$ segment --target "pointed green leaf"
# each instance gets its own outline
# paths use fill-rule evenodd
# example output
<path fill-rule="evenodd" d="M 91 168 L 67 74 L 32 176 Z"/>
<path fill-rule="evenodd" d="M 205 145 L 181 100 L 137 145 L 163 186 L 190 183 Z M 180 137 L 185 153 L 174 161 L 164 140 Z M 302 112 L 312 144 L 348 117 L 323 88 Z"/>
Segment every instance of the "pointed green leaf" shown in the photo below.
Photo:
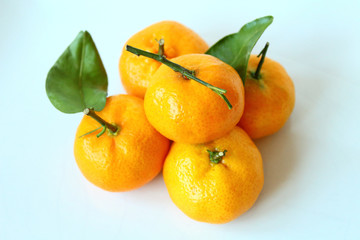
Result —
<path fill-rule="evenodd" d="M 256 43 L 267 27 L 271 24 L 273 20 L 273 16 L 266 16 L 255 20 L 246 24 L 241 28 L 239 32 L 232 34 L 226 36 L 213 45 L 206 53 L 207 54 L 214 56 L 218 58 L 224 62 L 232 66 L 239 74 L 243 82 L 245 82 L 247 67 L 250 55 L 251 52 Z"/>
<path fill-rule="evenodd" d="M 99 54 L 90 34 L 86 30 L 85 32 L 81 31 L 56 62 L 49 72 L 46 81 L 46 90 L 48 97 L 53 105 L 59 110 L 65 113 L 74 113 L 81 112 L 86 108 L 92 108 L 96 111 L 100 111 L 104 108 L 106 101 L 108 82 L 107 75 Z"/>

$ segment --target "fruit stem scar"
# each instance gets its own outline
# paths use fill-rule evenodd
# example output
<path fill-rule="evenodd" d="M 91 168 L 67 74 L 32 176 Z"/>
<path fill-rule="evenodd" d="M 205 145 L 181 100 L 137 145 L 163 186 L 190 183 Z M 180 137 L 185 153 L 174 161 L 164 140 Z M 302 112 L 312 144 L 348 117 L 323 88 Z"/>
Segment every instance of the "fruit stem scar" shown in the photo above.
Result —
<path fill-rule="evenodd" d="M 257 57 L 260 57 L 261 55 L 261 58 L 256 70 L 256 72 L 252 74 L 252 77 L 256 79 L 259 79 L 260 75 L 260 71 L 265 59 L 266 54 L 269 46 L 269 42 L 267 42 L 262 50 Z"/>
<path fill-rule="evenodd" d="M 227 151 L 227 150 L 222 151 L 218 151 L 214 150 L 216 151 L 207 150 L 207 151 L 209 154 L 209 158 L 212 163 L 218 164 L 222 160 L 225 155 Z"/>
<path fill-rule="evenodd" d="M 161 38 L 160 40 L 155 40 L 158 42 L 159 46 L 158 55 L 160 56 L 164 56 L 164 39 Z"/>
<path fill-rule="evenodd" d="M 176 72 L 182 73 L 183 77 L 194 80 L 199 83 L 207 87 L 213 91 L 221 97 L 226 103 L 229 109 L 233 109 L 231 104 L 224 94 L 227 92 L 226 90 L 216 87 L 208 83 L 203 81 L 195 76 L 194 71 L 189 70 L 183 67 L 182 66 L 168 60 L 165 56 L 149 52 L 133 47 L 129 45 L 126 45 L 126 50 L 138 56 L 143 56 L 154 59 L 155 60 L 160 62 L 169 67 Z"/>
<path fill-rule="evenodd" d="M 99 137 L 104 133 L 106 129 L 108 129 L 112 135 L 116 135 L 118 133 L 119 129 L 119 127 L 113 124 L 111 124 L 102 119 L 101 117 L 97 115 L 93 109 L 87 108 L 83 111 L 84 114 L 89 116 L 91 117 L 103 126 L 103 129 L 100 134 L 97 135 L 97 137 Z"/>

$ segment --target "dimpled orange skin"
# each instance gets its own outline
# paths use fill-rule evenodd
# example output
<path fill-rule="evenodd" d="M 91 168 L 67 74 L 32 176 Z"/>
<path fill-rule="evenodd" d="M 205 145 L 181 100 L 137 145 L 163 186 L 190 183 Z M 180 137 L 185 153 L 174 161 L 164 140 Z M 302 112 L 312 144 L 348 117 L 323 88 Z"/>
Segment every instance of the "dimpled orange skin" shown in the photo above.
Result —
<path fill-rule="evenodd" d="M 282 128 L 292 113 L 295 103 L 295 93 L 294 84 L 284 68 L 278 63 L 266 57 L 260 72 L 260 80 L 253 79 L 249 73 L 250 72 L 255 72 L 260 60 L 256 55 L 251 55 L 248 66 L 248 75 L 245 84 L 245 107 L 243 115 L 238 125 L 244 129 L 248 133 L 251 138 L 256 139 L 273 134 Z"/>
<path fill-rule="evenodd" d="M 151 76 L 154 74 L 161 64 L 154 60 L 142 56 L 138 57 L 130 52 L 126 51 L 125 46 L 130 45 L 134 47 L 154 53 L 158 53 L 159 47 L 157 40 L 164 39 L 164 55 L 169 59 L 182 55 L 192 53 L 204 53 L 208 49 L 208 45 L 200 36 L 190 29 L 181 24 L 174 21 L 161 21 L 163 22 L 156 23 L 142 30 L 131 37 L 125 44 L 119 63 L 119 70 L 122 83 L 127 93 L 143 98 L 150 81 Z"/>
<path fill-rule="evenodd" d="M 238 73 L 230 66 L 218 59 L 212 56 L 203 54 L 188 54 L 172 59 L 172 61 L 190 70 L 195 70 L 196 77 L 208 83 L 220 88 L 227 90 L 225 95 L 231 103 L 233 108 L 229 109 L 224 100 L 209 88 L 193 80 L 184 78 L 180 73 L 176 72 L 163 64 L 154 75 L 145 96 L 144 103 L 146 115 L 149 121 L 161 134 L 170 139 L 177 142 L 192 143 L 201 143 L 208 142 L 221 137 L 231 131 L 238 122 L 242 114 L 244 106 L 244 90 Z"/>
<path fill-rule="evenodd" d="M 108 98 L 105 107 L 102 111 L 97 113 L 103 119 L 120 127 L 120 130 L 117 136 L 110 136 L 106 133 L 98 138 L 96 136 L 99 131 L 82 137 L 79 136 L 99 127 L 98 123 L 90 117 L 84 116 L 79 126 L 76 134 L 74 150 L 75 158 L 79 168 L 85 177 L 91 182 L 102 189 L 115 192 L 122 191 L 127 191 L 138 188 L 150 181 L 162 170 L 163 163 L 169 148 L 169 140 L 161 135 L 150 125 L 146 119 L 143 107 L 143 100 L 134 96 L 124 95 L 117 95 Z"/>
<path fill-rule="evenodd" d="M 193 219 L 198 221 L 210 223 L 226 223 L 233 220 L 251 208 L 258 197 L 262 189 L 264 181 L 262 159 L 259 151 L 245 131 L 236 126 L 229 134 L 215 141 L 205 144 L 189 144 L 173 143 L 165 162 L 163 170 L 163 177 L 170 196 L 175 205 L 188 216 Z M 227 151 L 221 162 L 217 164 L 210 162 L 208 150 Z"/>

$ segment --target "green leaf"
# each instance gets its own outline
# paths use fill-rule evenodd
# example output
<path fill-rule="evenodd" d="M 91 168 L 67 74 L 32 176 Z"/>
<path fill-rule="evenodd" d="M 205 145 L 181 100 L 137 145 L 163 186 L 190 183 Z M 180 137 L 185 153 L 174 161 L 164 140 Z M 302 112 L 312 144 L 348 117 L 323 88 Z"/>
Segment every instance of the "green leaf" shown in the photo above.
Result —
<path fill-rule="evenodd" d="M 224 62 L 232 66 L 239 74 L 244 84 L 245 83 L 247 68 L 248 63 L 251 51 L 260 37 L 267 27 L 271 24 L 273 20 L 273 16 L 266 16 L 255 20 L 246 24 L 241 28 L 239 32 L 232 34 L 226 36 L 213 45 L 206 53 L 207 54 L 214 56 L 218 58 Z"/>
<path fill-rule="evenodd" d="M 46 81 L 46 90 L 48 97 L 53 105 L 59 110 L 65 113 L 74 113 L 81 112 L 86 108 L 92 108 L 96 111 L 100 111 L 104 108 L 106 101 L 108 82 L 107 75 L 99 54 L 90 34 L 86 30 L 85 32 L 81 31 L 56 62 L 49 72 Z"/>

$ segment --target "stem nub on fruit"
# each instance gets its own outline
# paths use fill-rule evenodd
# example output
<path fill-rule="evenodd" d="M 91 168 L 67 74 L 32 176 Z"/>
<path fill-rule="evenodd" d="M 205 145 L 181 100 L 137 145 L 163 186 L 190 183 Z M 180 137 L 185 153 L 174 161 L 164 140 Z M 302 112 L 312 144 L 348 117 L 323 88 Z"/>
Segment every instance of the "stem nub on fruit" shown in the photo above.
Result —
<path fill-rule="evenodd" d="M 212 163 L 218 164 L 222 159 L 225 155 L 227 151 L 227 150 L 222 151 L 218 151 L 214 150 L 216 151 L 207 150 L 207 151 L 209 154 L 209 158 Z"/>
<path fill-rule="evenodd" d="M 157 41 L 159 45 L 158 55 L 160 56 L 164 56 L 164 39 L 161 38 L 161 39 Z"/>
<path fill-rule="evenodd" d="M 195 76 L 194 71 L 189 70 L 175 63 L 168 60 L 164 55 L 151 53 L 131 46 L 130 45 L 126 45 L 126 50 L 138 56 L 142 55 L 143 56 L 153 59 L 162 63 L 169 67 L 176 72 L 178 72 L 182 74 L 182 76 L 188 79 L 192 79 L 201 84 L 209 88 L 221 97 L 226 103 L 229 109 L 233 108 L 231 104 L 224 94 L 226 93 L 226 90 L 216 87 L 208 83 L 203 81 Z M 159 48 L 159 52 L 161 52 L 160 47 Z"/>
<path fill-rule="evenodd" d="M 266 54 L 269 46 L 269 42 L 268 41 L 265 45 L 265 46 L 262 50 L 257 57 L 260 57 L 261 55 L 261 58 L 256 70 L 256 72 L 252 74 L 252 77 L 258 80 L 260 76 L 260 71 L 265 59 Z"/>

